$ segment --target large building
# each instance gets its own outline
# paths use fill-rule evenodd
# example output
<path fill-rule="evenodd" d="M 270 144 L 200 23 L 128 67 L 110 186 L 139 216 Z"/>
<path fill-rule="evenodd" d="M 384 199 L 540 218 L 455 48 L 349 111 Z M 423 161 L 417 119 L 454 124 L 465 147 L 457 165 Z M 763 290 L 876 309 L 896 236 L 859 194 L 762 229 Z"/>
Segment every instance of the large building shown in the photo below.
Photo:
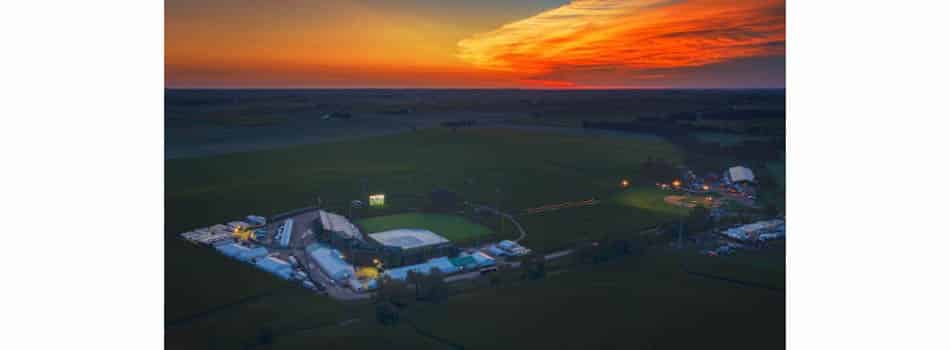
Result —
<path fill-rule="evenodd" d="M 328 242 L 334 247 L 352 246 L 365 240 L 359 229 L 344 216 L 320 210 L 319 213 L 319 225 L 315 225 L 315 228 L 323 229 L 320 235 L 320 240 Z"/>
<path fill-rule="evenodd" d="M 397 229 L 368 235 L 371 241 L 383 248 L 386 253 L 383 257 L 387 266 L 401 266 L 420 263 L 434 257 L 455 255 L 456 249 L 449 240 L 430 231 L 422 229 Z"/>
<path fill-rule="evenodd" d="M 310 244 L 306 249 L 312 260 L 316 262 L 320 269 L 328 276 L 332 279 L 339 282 L 347 280 L 355 275 L 355 271 L 354 267 L 344 260 L 340 252 L 328 247 L 318 244 Z"/>
<path fill-rule="evenodd" d="M 730 228 L 721 232 L 721 234 L 734 239 L 742 241 L 763 240 L 773 239 L 785 236 L 785 224 L 784 220 L 777 219 L 773 220 L 767 220 Z"/>
<path fill-rule="evenodd" d="M 724 174 L 724 179 L 727 183 L 750 182 L 754 182 L 755 178 L 753 172 L 749 168 L 741 166 L 736 166 L 728 169 Z"/>

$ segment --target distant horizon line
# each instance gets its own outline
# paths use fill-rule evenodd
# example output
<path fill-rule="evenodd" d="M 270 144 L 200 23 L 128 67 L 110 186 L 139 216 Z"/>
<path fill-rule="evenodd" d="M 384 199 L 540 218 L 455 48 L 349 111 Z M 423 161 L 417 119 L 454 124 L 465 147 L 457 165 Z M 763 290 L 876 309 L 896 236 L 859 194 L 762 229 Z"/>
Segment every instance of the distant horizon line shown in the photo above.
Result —
<path fill-rule="evenodd" d="M 746 90 L 785 90 L 785 87 L 727 87 L 705 88 L 696 87 L 692 88 L 676 87 L 642 87 L 638 88 L 624 87 L 596 88 L 505 88 L 465 87 L 431 87 L 427 88 L 419 87 L 165 87 L 164 90 L 272 90 L 276 91 L 281 90 L 391 90 L 494 90 L 503 91 L 507 90 L 540 91 L 625 91 L 653 90 L 654 91 L 672 90 L 695 91 L 724 90 L 733 90 L 737 91 Z"/>

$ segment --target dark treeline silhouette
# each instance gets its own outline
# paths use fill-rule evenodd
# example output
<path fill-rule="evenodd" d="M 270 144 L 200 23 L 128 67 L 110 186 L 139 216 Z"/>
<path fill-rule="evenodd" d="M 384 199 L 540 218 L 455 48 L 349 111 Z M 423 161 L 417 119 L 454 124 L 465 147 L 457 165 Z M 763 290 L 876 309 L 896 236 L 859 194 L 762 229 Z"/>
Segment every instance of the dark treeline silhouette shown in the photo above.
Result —
<path fill-rule="evenodd" d="M 477 121 L 475 120 L 460 120 L 458 121 L 449 121 L 443 122 L 442 121 L 441 126 L 454 129 L 456 128 L 463 127 L 470 127 L 476 125 Z"/>

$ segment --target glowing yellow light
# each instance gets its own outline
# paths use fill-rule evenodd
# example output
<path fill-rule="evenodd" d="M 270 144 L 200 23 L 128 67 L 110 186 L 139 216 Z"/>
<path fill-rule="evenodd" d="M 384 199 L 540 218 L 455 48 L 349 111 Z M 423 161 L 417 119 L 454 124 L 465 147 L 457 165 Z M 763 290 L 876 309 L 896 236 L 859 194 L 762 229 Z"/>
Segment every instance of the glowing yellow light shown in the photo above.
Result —
<path fill-rule="evenodd" d="M 673 186 L 678 187 L 679 187 L 681 183 L 680 182 L 679 180 L 675 180 L 672 182 Z"/>
<path fill-rule="evenodd" d="M 703 190 L 707 191 L 709 190 L 709 186 L 707 185 L 703 185 Z"/>
<path fill-rule="evenodd" d="M 621 186 L 624 187 L 630 186 L 629 185 L 629 181 L 625 179 L 624 178 L 621 182 Z"/>

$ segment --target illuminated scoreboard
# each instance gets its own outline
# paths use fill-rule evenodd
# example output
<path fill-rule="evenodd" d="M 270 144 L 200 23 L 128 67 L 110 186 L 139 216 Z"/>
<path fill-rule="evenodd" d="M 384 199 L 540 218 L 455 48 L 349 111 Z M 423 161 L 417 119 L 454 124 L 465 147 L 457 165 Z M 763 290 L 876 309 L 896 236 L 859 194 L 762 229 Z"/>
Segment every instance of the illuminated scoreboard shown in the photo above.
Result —
<path fill-rule="evenodd" d="M 385 195 L 383 194 L 373 194 L 369 196 L 369 205 L 372 207 L 381 207 L 385 205 Z"/>

